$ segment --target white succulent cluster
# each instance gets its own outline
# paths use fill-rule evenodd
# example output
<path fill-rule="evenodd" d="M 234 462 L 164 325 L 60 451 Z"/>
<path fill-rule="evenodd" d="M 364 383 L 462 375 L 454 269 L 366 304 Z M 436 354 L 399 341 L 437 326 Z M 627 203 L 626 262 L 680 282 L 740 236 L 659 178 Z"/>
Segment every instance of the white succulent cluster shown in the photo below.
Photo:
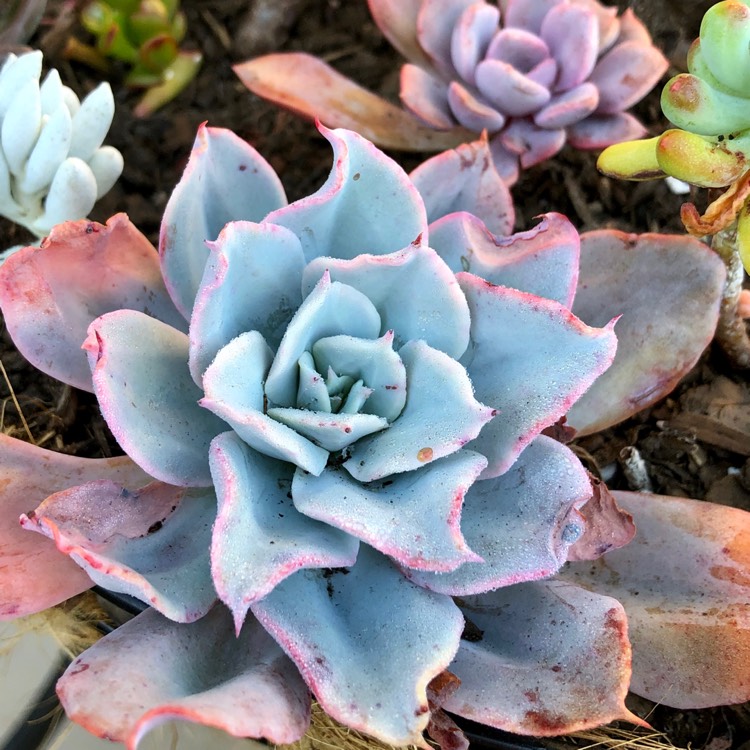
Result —
<path fill-rule="evenodd" d="M 39 237 L 45 236 L 54 225 L 64 221 L 85 218 L 97 200 L 109 191 L 122 172 L 124 158 L 116 148 L 102 145 L 114 115 L 114 99 L 109 85 L 103 82 L 81 102 L 73 90 L 63 85 L 57 70 L 51 70 L 40 85 L 42 54 L 39 50 L 18 56 L 10 55 L 0 71 L 0 214 L 27 228 Z"/>

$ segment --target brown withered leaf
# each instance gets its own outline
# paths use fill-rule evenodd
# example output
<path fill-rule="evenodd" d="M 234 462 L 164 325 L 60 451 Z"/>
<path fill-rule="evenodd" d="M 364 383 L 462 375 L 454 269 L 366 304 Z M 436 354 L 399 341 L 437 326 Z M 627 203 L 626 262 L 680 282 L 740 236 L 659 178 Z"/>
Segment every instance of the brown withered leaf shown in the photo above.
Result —
<path fill-rule="evenodd" d="M 450 672 L 444 670 L 428 684 L 427 691 L 428 704 L 431 712 L 431 717 L 426 730 L 428 735 L 440 746 L 441 750 L 468 750 L 469 743 L 463 732 L 449 716 L 440 708 L 457 690 L 460 685 L 460 679 Z"/>
<path fill-rule="evenodd" d="M 589 476 L 594 494 L 579 511 L 586 521 L 585 533 L 568 549 L 568 561 L 596 560 L 610 550 L 620 548 L 632 540 L 636 530 L 631 515 L 620 508 L 604 482 L 597 478 L 589 472 Z"/>

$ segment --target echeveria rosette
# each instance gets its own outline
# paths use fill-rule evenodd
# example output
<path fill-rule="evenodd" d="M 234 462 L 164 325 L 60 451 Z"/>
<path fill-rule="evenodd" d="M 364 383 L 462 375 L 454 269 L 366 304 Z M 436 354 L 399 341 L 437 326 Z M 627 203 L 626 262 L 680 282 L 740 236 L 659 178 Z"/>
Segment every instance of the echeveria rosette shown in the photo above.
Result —
<path fill-rule="evenodd" d="M 391 42 L 409 59 L 401 74 L 401 97 L 405 106 L 433 128 L 448 130 L 459 125 L 474 132 L 488 131 L 497 168 L 510 185 L 516 180 L 519 168 L 528 168 L 556 154 L 567 141 L 577 148 L 595 149 L 643 135 L 645 128 L 626 110 L 646 95 L 666 70 L 669 63 L 652 44 L 648 31 L 629 9 L 618 19 L 615 9 L 600 5 L 596 0 L 505 0 L 499 8 L 482 0 L 423 0 L 406 8 L 394 0 L 369 0 L 373 17 Z"/>
<path fill-rule="evenodd" d="M 579 509 L 591 494 L 590 482 L 570 450 L 538 432 L 558 419 L 613 359 L 615 343 L 612 327 L 590 328 L 569 313 L 577 276 L 578 238 L 566 220 L 553 214 L 515 250 L 510 239 L 508 257 L 456 258 L 452 238 L 470 215 L 455 212 L 434 223 L 437 251 L 428 245 L 427 209 L 410 179 L 390 160 L 354 132 L 323 131 L 335 148 L 335 168 L 316 195 L 287 206 L 270 170 L 251 149 L 227 132 L 202 128 L 184 178 L 170 200 L 161 233 L 161 279 L 152 278 L 153 291 L 142 300 L 131 283 L 89 278 L 70 285 L 49 285 L 35 320 L 23 291 L 31 275 L 59 274 L 46 248 L 23 250 L 3 272 L 3 306 L 22 349 L 39 347 L 41 326 L 69 321 L 80 332 L 83 319 L 75 310 L 75 291 L 100 292 L 85 345 L 101 410 L 127 455 L 158 481 L 133 494 L 101 480 L 55 493 L 23 522 L 48 535 L 106 586 L 133 593 L 176 622 L 199 624 L 215 593 L 231 608 L 239 638 L 257 620 L 275 637 L 330 715 L 394 744 L 418 743 L 428 722 L 427 683 L 450 665 L 460 647 L 463 618 L 452 598 L 548 577 L 561 567 L 584 526 Z M 172 700 L 185 691 L 168 676 L 151 698 L 102 725 L 97 693 L 86 688 L 89 671 L 73 666 L 60 685 L 72 716 L 96 731 L 136 742 L 150 708 L 214 724 L 215 696 L 198 685 L 193 714 Z M 74 264 L 81 242 L 104 259 L 138 258 L 148 274 L 156 258 L 137 246 L 136 232 L 123 216 L 107 225 L 71 224 L 54 233 L 48 244 Z M 48 356 L 60 340 L 35 358 L 61 379 L 80 378 L 81 358 Z M 628 642 L 622 630 L 608 676 L 618 697 L 627 682 Z M 602 710 L 569 716 L 572 727 L 628 716 L 619 697 Z M 254 209 L 238 195 L 244 180 L 267 201 Z M 232 176 L 238 189 L 214 198 L 221 173 Z M 501 285 L 505 279 L 520 287 L 524 279 L 554 300 Z M 568 239 L 558 248 L 544 247 L 553 229 Z M 190 320 L 187 334 L 165 291 Z M 543 272 L 544 260 L 557 257 L 556 273 Z M 243 730 L 273 739 L 280 734 L 257 728 Z M 299 734 L 299 707 L 287 706 Z M 201 542 L 216 512 L 212 540 Z M 110 670 L 117 664 L 104 640 Z M 211 239 L 206 250 L 194 229 Z"/>
<path fill-rule="evenodd" d="M 644 126 L 626 110 L 642 98 L 668 68 L 667 60 L 654 46 L 645 27 L 629 9 L 618 18 L 615 10 L 592 0 L 507 0 L 496 5 L 479 0 L 368 0 L 373 18 L 391 43 L 408 59 L 401 76 L 402 110 L 356 84 L 319 59 L 305 53 L 275 53 L 238 64 L 233 69 L 245 85 L 257 95 L 325 124 L 355 129 L 383 147 L 404 150 L 438 151 L 471 141 L 473 134 L 488 133 L 497 168 L 509 186 L 517 179 L 519 171 L 555 155 L 567 141 L 579 149 L 597 149 L 645 134 Z"/>

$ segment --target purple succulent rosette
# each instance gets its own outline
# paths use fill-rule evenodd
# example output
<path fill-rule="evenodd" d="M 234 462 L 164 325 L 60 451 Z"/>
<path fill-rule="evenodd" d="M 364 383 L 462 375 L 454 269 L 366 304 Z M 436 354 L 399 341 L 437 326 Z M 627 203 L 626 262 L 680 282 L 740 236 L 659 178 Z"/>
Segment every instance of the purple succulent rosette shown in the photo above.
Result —
<path fill-rule="evenodd" d="M 503 0 L 498 7 L 483 0 L 368 0 L 373 17 L 390 41 L 409 60 L 401 72 L 401 97 L 404 105 L 429 126 L 445 131 L 460 126 L 476 133 L 487 130 L 496 166 L 509 185 L 517 179 L 519 168 L 526 169 L 556 154 L 567 142 L 580 149 L 599 149 L 617 142 L 641 137 L 646 131 L 626 110 L 641 99 L 667 70 L 668 62 L 652 43 L 647 30 L 630 9 L 617 18 L 616 9 L 604 6 L 593 0 Z"/>
<path fill-rule="evenodd" d="M 97 584 L 141 598 L 151 608 L 77 658 L 57 687 L 67 714 L 96 734 L 126 742 L 133 750 L 152 725 L 176 717 L 219 727 L 233 734 L 289 744 L 306 732 L 312 694 L 333 718 L 394 745 L 424 745 L 440 709 L 428 702 L 428 684 L 448 669 L 463 681 L 444 706 L 458 714 L 521 733 L 556 734 L 632 716 L 624 706 L 631 660 L 624 610 L 615 599 L 550 579 L 593 529 L 607 535 L 606 513 L 587 528 L 582 509 L 592 495 L 590 480 L 570 449 L 540 432 L 564 416 L 615 358 L 613 322 L 590 328 L 571 312 L 579 280 L 580 238 L 565 217 L 548 213 L 533 230 L 498 239 L 466 207 L 488 205 L 486 181 L 467 179 L 449 200 L 416 187 L 451 165 L 454 154 L 427 167 L 412 181 L 396 164 L 355 132 L 321 130 L 334 148 L 334 169 L 318 193 L 289 205 L 274 171 L 252 148 L 228 131 L 201 127 L 187 170 L 166 207 L 158 254 L 122 213 L 103 226 L 86 221 L 61 224 L 41 246 L 17 252 L 0 270 L 0 301 L 9 330 L 24 356 L 50 375 L 96 394 L 104 417 L 127 456 L 90 464 L 4 439 L 0 467 L 11 485 L 0 497 L 26 528 L 51 538 Z M 25 557 L 14 528 L 0 527 L 0 550 L 22 582 L 56 564 L 46 547 L 32 550 L 38 569 Z M 4 616 L 33 611 L 34 596 L 20 597 Z M 485 633 L 481 643 L 461 638 L 468 621 Z M 46 467 L 39 477 L 18 470 L 19 461 Z M 51 583 L 36 602 L 40 608 L 54 603 Z M 60 599 L 86 587 L 76 575 Z M 588 312 L 600 315 L 606 306 L 589 297 Z M 505 213 L 490 217 L 501 228 Z"/>

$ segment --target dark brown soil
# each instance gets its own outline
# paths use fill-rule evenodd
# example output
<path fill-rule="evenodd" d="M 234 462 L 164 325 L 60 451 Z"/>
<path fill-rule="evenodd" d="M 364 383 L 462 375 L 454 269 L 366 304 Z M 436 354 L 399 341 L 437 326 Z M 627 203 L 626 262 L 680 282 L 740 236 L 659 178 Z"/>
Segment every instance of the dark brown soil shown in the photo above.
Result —
<path fill-rule="evenodd" d="M 118 184 L 96 207 L 92 218 L 102 221 L 122 210 L 155 242 L 163 208 L 184 167 L 199 123 L 208 120 L 211 125 L 230 128 L 256 147 L 280 174 L 290 201 L 311 193 L 324 181 L 331 164 L 330 149 L 310 124 L 249 94 L 232 72 L 231 64 L 269 50 L 303 50 L 318 55 L 358 82 L 395 100 L 400 60 L 369 17 L 365 0 L 265 0 L 280 23 L 268 30 L 244 24 L 249 0 L 183 0 L 189 23 L 188 45 L 202 50 L 206 60 L 197 78 L 179 98 L 148 119 L 136 119 L 130 114 L 138 95 L 124 88 L 116 73 L 110 77 L 117 103 L 117 116 L 107 141 L 125 155 L 125 170 Z M 668 398 L 621 425 L 579 442 L 578 447 L 589 468 L 605 471 L 610 488 L 631 489 L 621 467 L 620 450 L 635 445 L 647 463 L 655 492 L 726 502 L 750 510 L 750 393 L 745 374 L 732 371 L 719 352 L 711 350 Z M 671 193 L 664 182 L 620 183 L 603 178 L 595 169 L 595 155 L 567 149 L 557 158 L 526 173 L 514 188 L 518 230 L 531 227 L 535 215 L 552 210 L 566 214 L 582 230 L 611 226 L 633 232 L 658 231 L 682 232 L 678 209 L 685 198 Z M 2 327 L 0 355 L 14 393 L 36 443 L 52 449 L 89 457 L 106 456 L 118 451 L 90 395 L 65 387 L 25 364 Z M 722 750 L 736 748 L 750 736 L 750 710 L 743 706 L 700 711 L 678 711 L 657 707 L 648 719 L 678 746 Z M 632 4 L 679 70 L 689 42 L 697 34 L 700 18 L 711 2 L 619 1 L 621 9 Z M 101 80 L 96 73 L 64 59 L 61 52 L 67 33 L 86 38 L 63 0 L 50 0 L 47 16 L 32 43 L 44 47 L 47 66 L 59 68 L 64 81 L 83 96 Z M 22 439 L 27 434 L 5 383 L 0 378 L 0 429 Z M 657 90 L 635 108 L 635 113 L 657 133 L 664 129 Z M 23 231 L 2 221 L 0 248 L 28 240 Z M 729 405 L 732 418 L 728 427 L 725 409 L 708 422 L 694 419 L 695 404 L 711 413 L 711 404 Z M 403 165 L 410 170 L 425 157 L 418 154 L 398 154 Z M 635 698 L 633 709 L 645 716 L 654 706 Z M 707 195 L 692 195 L 699 207 L 707 205 Z"/>

